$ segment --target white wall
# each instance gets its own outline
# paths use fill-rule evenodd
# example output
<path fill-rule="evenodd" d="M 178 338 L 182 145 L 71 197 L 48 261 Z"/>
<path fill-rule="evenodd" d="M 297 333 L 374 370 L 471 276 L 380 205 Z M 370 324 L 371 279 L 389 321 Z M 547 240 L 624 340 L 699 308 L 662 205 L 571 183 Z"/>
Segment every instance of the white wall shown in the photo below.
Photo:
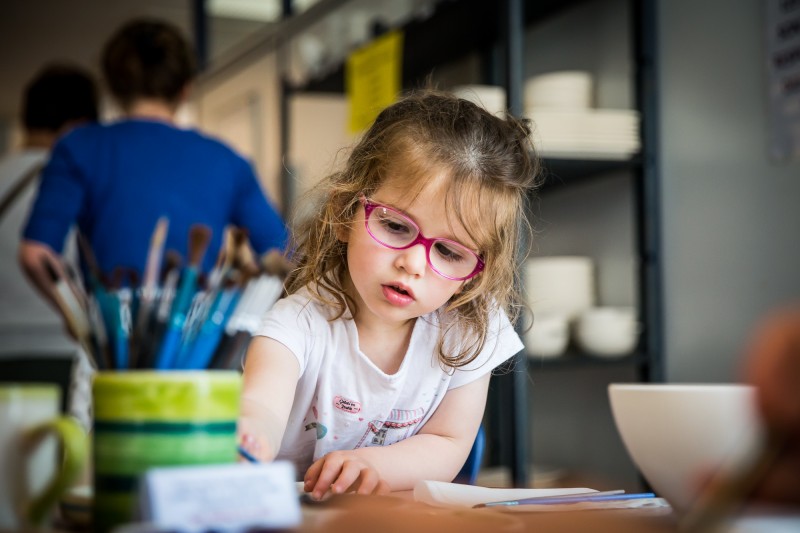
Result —
<path fill-rule="evenodd" d="M 797 236 L 800 225 L 800 167 L 798 163 L 778 164 L 769 161 L 767 146 L 764 11 L 763 0 L 670 0 L 659 2 L 659 40 L 662 188 L 663 248 L 665 311 L 666 367 L 668 381 L 724 381 L 736 379 L 743 345 L 757 318 L 771 308 L 800 297 L 800 247 Z"/>

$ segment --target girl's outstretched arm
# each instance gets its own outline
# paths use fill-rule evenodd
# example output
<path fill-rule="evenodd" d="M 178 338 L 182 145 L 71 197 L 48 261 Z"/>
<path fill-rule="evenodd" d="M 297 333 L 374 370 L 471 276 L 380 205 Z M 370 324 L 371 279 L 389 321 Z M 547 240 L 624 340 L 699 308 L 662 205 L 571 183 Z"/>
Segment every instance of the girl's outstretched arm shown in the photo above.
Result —
<path fill-rule="evenodd" d="M 243 389 L 241 401 L 241 413 L 238 426 L 238 433 L 242 445 L 260 461 L 272 461 L 278 453 L 292 405 L 300 370 L 299 364 L 295 356 L 286 346 L 271 338 L 257 336 L 253 338 L 247 352 L 243 377 Z"/>
<path fill-rule="evenodd" d="M 335 494 L 351 491 L 355 491 L 361 494 L 412 489 L 419 480 L 451 481 L 461 469 L 471 449 L 484 412 L 490 376 L 488 374 L 470 383 L 448 391 L 436 411 L 418 434 L 393 445 L 372 447 L 332 452 L 315 462 L 308 470 L 304 478 L 306 491 L 312 493 L 312 497 L 319 499 L 329 490 Z"/>

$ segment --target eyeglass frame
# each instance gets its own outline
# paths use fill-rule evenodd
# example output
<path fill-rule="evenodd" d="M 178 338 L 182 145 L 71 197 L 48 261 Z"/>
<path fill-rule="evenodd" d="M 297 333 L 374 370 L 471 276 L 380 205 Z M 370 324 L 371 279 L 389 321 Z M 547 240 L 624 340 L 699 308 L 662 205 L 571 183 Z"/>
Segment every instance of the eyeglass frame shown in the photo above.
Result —
<path fill-rule="evenodd" d="M 423 235 L 417 223 L 405 214 L 392 207 L 369 200 L 363 193 L 359 198 L 359 200 L 365 211 L 364 222 L 365 228 L 373 240 L 384 247 L 394 250 L 406 250 L 418 244 L 422 244 L 425 248 L 427 266 L 438 275 L 446 279 L 453 281 L 465 281 L 471 279 L 481 273 L 485 267 L 485 263 L 481 256 L 464 245 L 451 239 L 443 238 L 428 238 Z M 390 245 L 377 238 L 370 229 L 368 221 L 372 212 L 377 208 L 381 208 L 386 209 L 398 215 L 409 222 L 417 232 L 416 237 L 407 245 L 400 247 Z M 452 243 L 472 254 L 476 259 L 476 264 L 471 273 L 466 276 L 460 277 L 454 277 L 446 275 L 439 271 L 432 263 L 430 257 L 430 252 L 433 244 L 438 242 Z"/>

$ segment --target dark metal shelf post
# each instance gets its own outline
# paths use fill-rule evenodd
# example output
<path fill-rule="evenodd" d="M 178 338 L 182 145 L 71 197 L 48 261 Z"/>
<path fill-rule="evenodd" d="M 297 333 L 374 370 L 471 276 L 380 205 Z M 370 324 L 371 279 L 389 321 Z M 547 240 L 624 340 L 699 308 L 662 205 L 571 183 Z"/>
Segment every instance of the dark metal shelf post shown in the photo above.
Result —
<path fill-rule="evenodd" d="M 528 444 L 529 440 L 527 394 L 527 359 L 524 350 L 516 354 L 510 383 L 505 384 L 510 387 L 510 399 L 511 435 L 507 436 L 511 444 L 511 453 L 510 462 L 512 481 L 515 487 L 524 487 L 528 485 Z M 522 117 L 524 112 L 522 95 L 524 60 L 523 56 L 524 42 L 524 8 L 522 0 L 505 0 L 504 5 L 502 34 L 504 38 L 505 58 L 506 62 L 505 75 L 505 85 L 509 112 L 516 117 Z M 517 280 L 518 286 L 522 280 Z"/>

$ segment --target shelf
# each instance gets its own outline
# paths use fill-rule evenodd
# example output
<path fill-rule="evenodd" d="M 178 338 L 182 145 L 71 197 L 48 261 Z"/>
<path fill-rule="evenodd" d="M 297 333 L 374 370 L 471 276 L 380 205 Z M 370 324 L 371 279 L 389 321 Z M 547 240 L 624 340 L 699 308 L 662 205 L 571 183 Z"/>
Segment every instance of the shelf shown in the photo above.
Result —
<path fill-rule="evenodd" d="M 544 174 L 544 181 L 539 190 L 541 192 L 553 190 L 576 183 L 600 174 L 613 172 L 637 170 L 641 167 L 641 157 L 637 155 L 627 159 L 575 159 L 542 157 L 542 162 Z"/>
<path fill-rule="evenodd" d="M 445 0 L 438 3 L 430 17 L 411 20 L 400 28 L 404 31 L 402 79 L 403 87 L 407 89 L 423 85 L 427 76 L 439 66 L 457 61 L 473 53 L 489 52 L 503 36 L 502 23 L 497 3 L 483 0 Z M 574 5 L 582 3 L 587 0 L 524 0 L 525 26 L 547 18 Z M 344 93 L 344 64 L 332 68 L 322 76 L 313 79 L 301 86 L 292 87 L 292 91 Z"/>

